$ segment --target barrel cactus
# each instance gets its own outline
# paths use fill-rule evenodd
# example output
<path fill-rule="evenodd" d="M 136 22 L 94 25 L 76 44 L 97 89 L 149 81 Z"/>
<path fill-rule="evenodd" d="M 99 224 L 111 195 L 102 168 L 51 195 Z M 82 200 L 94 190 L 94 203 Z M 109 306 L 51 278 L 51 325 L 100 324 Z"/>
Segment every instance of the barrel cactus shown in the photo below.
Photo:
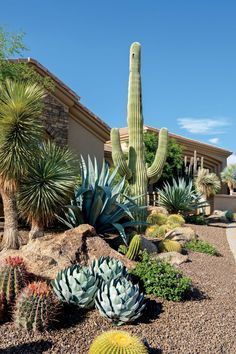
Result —
<path fill-rule="evenodd" d="M 167 219 L 167 224 L 175 224 L 173 225 L 183 226 L 185 224 L 185 220 L 182 215 L 178 214 L 171 214 L 173 215 L 169 215 Z"/>
<path fill-rule="evenodd" d="M 55 293 L 59 299 L 63 302 L 75 304 L 82 308 L 89 308 L 93 307 L 94 303 L 94 299 L 98 289 L 98 284 L 99 280 L 90 267 L 82 267 L 77 264 L 63 270 L 59 272 L 55 280 L 52 281 L 52 286 Z"/>
<path fill-rule="evenodd" d="M 5 316 L 6 312 L 6 300 L 4 292 L 1 289 L 0 294 L 0 322 L 4 321 Z"/>
<path fill-rule="evenodd" d="M 145 346 L 139 339 L 139 338 L 128 333 L 124 331 L 117 331 L 111 330 L 113 331 L 108 331 L 103 333 L 97 337 L 95 339 L 90 347 L 88 354 L 103 354 L 107 353 L 114 354 L 148 354 L 148 350 Z"/>
<path fill-rule="evenodd" d="M 95 306 L 99 311 L 101 315 L 105 317 L 111 322 L 117 325 L 123 324 L 127 322 L 131 322 L 140 317 L 145 306 L 144 301 L 144 297 L 142 293 L 140 293 L 139 287 L 136 283 L 135 286 L 131 281 L 124 277 L 120 277 L 113 279 L 107 283 L 103 283 L 98 291 L 97 295 L 95 299 Z"/>
<path fill-rule="evenodd" d="M 95 275 L 96 273 L 100 279 L 101 280 L 105 282 L 107 282 L 119 276 L 126 276 L 127 272 L 127 268 L 124 266 L 122 262 L 114 258 L 108 257 L 110 256 L 104 257 L 103 256 L 99 258 L 94 260 L 91 264 L 91 268 Z"/>
<path fill-rule="evenodd" d="M 27 285 L 29 276 L 24 262 L 23 258 L 16 256 L 9 256 L 1 263 L 0 270 L 0 289 L 5 295 L 7 307 L 12 307 L 14 303 L 15 299 L 21 290 L 23 288 Z"/>
<path fill-rule="evenodd" d="M 43 331 L 48 329 L 53 323 L 55 321 L 60 309 L 60 305 L 59 302 L 53 293 L 51 287 L 45 282 L 33 282 L 26 287 L 22 291 L 18 297 L 16 302 L 14 314 L 14 321 L 16 326 L 22 328 L 26 329 L 28 331 Z"/>
<path fill-rule="evenodd" d="M 143 128 L 142 97 L 141 89 L 140 64 L 141 48 L 140 44 L 135 42 L 131 45 L 130 52 L 130 69 L 128 95 L 127 118 L 129 134 L 128 164 L 126 161 L 126 157 L 122 150 L 119 129 L 113 128 L 111 131 L 112 153 L 112 158 L 115 166 L 119 168 L 119 172 L 121 176 L 125 176 L 129 184 L 130 195 L 135 196 L 141 196 L 136 202 L 141 206 L 147 206 L 147 188 L 148 184 L 157 182 L 161 175 L 166 159 L 167 154 L 168 136 L 167 129 L 162 128 L 159 133 L 159 144 L 153 164 L 149 167 L 146 166 L 144 152 Z M 143 208 L 136 214 L 136 219 L 140 221 L 146 221 L 147 211 Z"/>
<path fill-rule="evenodd" d="M 165 239 L 166 240 L 162 240 L 164 241 L 159 242 L 158 247 L 160 251 L 161 252 L 177 252 L 181 253 L 182 249 L 181 244 L 177 241 Z"/>
<path fill-rule="evenodd" d="M 128 250 L 125 256 L 131 260 L 135 260 L 138 256 L 141 249 L 141 243 L 142 245 L 141 236 L 137 234 L 133 236 L 130 242 Z"/>
<path fill-rule="evenodd" d="M 146 228 L 145 236 L 146 235 L 148 237 L 154 237 L 152 238 L 158 237 L 159 232 L 159 228 L 161 228 L 157 225 L 152 225 Z"/>
<path fill-rule="evenodd" d="M 151 224 L 152 225 L 157 225 L 162 226 L 160 225 L 166 224 L 167 220 L 167 216 L 163 214 L 159 213 L 154 213 L 150 214 L 147 218 L 147 222 Z"/>

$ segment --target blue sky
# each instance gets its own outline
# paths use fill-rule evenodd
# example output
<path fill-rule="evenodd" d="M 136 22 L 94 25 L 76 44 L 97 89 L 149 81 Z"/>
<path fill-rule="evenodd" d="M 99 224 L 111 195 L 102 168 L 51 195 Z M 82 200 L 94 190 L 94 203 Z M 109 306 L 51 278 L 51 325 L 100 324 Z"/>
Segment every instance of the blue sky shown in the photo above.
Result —
<path fill-rule="evenodd" d="M 142 69 L 143 103 L 145 124 L 157 127 L 166 126 L 171 132 L 226 148 L 236 153 L 236 20 L 236 0 L 230 0 L 82 0 L 42 0 L 38 1 L 26 0 L 8 0 L 1 3 L 0 24 L 5 26 L 10 31 L 26 31 L 25 42 L 30 49 L 25 55 L 35 58 L 78 93 L 83 103 L 112 127 L 121 127 L 126 125 L 126 117 L 129 47 L 132 42 L 139 41 L 142 46 Z"/>

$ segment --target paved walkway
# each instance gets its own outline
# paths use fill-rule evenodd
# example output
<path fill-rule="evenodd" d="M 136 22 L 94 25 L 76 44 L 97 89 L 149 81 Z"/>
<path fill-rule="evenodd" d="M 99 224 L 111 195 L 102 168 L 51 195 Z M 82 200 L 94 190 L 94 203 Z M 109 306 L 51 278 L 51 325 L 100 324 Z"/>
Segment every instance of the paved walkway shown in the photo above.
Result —
<path fill-rule="evenodd" d="M 236 222 L 235 222 L 233 223 L 232 223 L 228 226 L 226 231 L 227 237 L 228 242 L 236 262 Z"/>

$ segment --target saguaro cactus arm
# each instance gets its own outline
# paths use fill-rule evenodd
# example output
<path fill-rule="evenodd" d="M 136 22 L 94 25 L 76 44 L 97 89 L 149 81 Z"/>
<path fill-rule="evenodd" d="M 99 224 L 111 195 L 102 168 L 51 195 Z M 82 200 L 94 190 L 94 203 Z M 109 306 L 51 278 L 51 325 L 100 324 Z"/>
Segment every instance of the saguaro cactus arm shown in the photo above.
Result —
<path fill-rule="evenodd" d="M 155 158 L 152 165 L 147 169 L 147 174 L 150 183 L 156 183 L 160 177 L 165 163 L 167 154 L 168 138 L 168 131 L 166 128 L 162 128 L 159 133 L 158 149 L 157 149 L 156 153 Z"/>
<path fill-rule="evenodd" d="M 112 156 L 113 162 L 115 166 L 115 167 L 119 166 L 118 172 L 119 172 L 121 176 L 125 176 L 127 178 L 125 179 L 130 179 L 132 175 L 132 173 L 127 164 L 126 159 L 121 147 L 120 138 L 119 129 L 113 128 L 111 131 L 112 154 Z"/>

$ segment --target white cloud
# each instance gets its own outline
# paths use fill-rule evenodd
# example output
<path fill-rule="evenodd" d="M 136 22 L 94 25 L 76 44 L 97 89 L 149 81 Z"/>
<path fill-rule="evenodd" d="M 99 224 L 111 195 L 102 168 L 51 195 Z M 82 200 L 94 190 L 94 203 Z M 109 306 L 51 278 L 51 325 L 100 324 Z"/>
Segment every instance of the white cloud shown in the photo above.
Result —
<path fill-rule="evenodd" d="M 227 158 L 227 165 L 231 164 L 235 164 L 236 162 L 236 154 L 233 154 Z"/>
<path fill-rule="evenodd" d="M 216 137 L 214 138 L 209 139 L 209 142 L 213 144 L 218 144 L 219 142 L 219 138 Z"/>
<path fill-rule="evenodd" d="M 199 134 L 212 134 L 212 135 L 225 133 L 224 128 L 230 125 L 230 124 L 226 118 L 220 118 L 216 119 L 212 118 L 178 118 L 177 120 L 180 127 L 190 132 L 190 133 Z"/>

